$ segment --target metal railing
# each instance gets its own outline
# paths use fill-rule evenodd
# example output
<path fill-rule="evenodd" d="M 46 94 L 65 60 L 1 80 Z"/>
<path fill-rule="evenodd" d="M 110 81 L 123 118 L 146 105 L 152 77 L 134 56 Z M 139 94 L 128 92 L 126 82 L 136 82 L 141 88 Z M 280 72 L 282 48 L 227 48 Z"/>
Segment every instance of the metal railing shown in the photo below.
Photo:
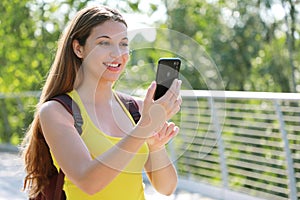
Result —
<path fill-rule="evenodd" d="M 169 146 L 174 160 L 178 169 L 181 182 L 180 187 L 209 196 L 220 199 L 276 199 L 280 200 L 287 199 L 296 200 L 300 198 L 300 94 L 284 93 L 217 91 L 181 91 L 184 99 L 181 111 L 178 118 L 181 130 L 177 137 Z"/>
<path fill-rule="evenodd" d="M 300 199 L 300 94 L 286 93 L 242 92 L 224 91 L 182 91 L 183 102 L 181 110 L 173 120 L 179 125 L 181 130 L 177 137 L 167 146 L 177 168 L 180 180 L 179 188 L 202 194 L 217 199 L 240 199 L 247 200 L 276 199 L 280 200 L 289 199 L 293 200 Z M 25 120 L 26 116 L 20 115 L 22 119 L 18 119 L 19 113 L 30 111 L 32 115 L 39 92 L 27 92 L 20 94 L 0 94 L 0 100 L 2 104 L 1 120 L 2 132 L 4 127 L 7 131 L 14 130 L 15 122 Z M 9 116 L 12 112 L 14 116 Z"/>

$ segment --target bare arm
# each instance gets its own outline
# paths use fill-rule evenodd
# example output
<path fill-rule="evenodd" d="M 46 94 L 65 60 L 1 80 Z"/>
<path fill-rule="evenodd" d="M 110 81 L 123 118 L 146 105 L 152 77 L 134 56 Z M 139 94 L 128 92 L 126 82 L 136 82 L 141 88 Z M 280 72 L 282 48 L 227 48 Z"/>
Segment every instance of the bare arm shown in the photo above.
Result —
<path fill-rule="evenodd" d="M 143 144 L 145 140 L 144 137 L 136 137 L 128 135 L 113 147 L 93 161 L 87 148 L 79 135 L 73 125 L 73 118 L 63 107 L 56 102 L 49 102 L 44 105 L 40 113 L 41 124 L 46 141 L 49 146 L 59 165 L 71 181 L 88 194 L 93 194 L 101 190 L 117 176 L 128 163 Z M 138 126 L 130 133 L 133 135 L 142 135 L 145 133 Z"/>
<path fill-rule="evenodd" d="M 176 189 L 178 180 L 177 179 L 177 173 L 175 168 L 172 162 L 169 158 L 165 148 L 155 152 L 151 152 L 149 156 L 148 160 L 145 166 L 146 171 L 149 179 L 154 188 L 160 193 L 166 195 L 171 195 Z"/>
<path fill-rule="evenodd" d="M 165 122 L 163 128 L 153 136 L 147 139 L 147 143 L 149 147 L 150 153 L 147 161 L 145 165 L 145 169 L 152 185 L 157 191 L 165 195 L 171 195 L 175 190 L 178 182 L 177 173 L 175 168 L 167 153 L 165 146 L 170 140 L 178 134 L 179 129 L 174 123 L 170 122 Z M 175 109 L 168 116 L 168 118 L 172 116 L 179 111 L 180 105 L 182 100 L 178 93 L 175 93 L 180 90 L 178 88 L 174 93 L 177 98 Z M 180 87 L 180 84 L 177 86 Z"/>
<path fill-rule="evenodd" d="M 165 144 L 169 142 L 172 138 L 176 136 L 180 129 L 173 123 L 168 123 L 166 122 L 164 127 L 155 135 L 147 140 L 150 152 L 148 159 L 145 165 L 145 169 L 148 177 L 154 188 L 160 193 L 166 195 L 171 195 L 175 191 L 177 184 L 177 173 L 175 168 L 166 151 Z"/>
<path fill-rule="evenodd" d="M 172 94 L 163 101 L 159 102 L 154 102 L 152 99 L 155 88 L 155 84 L 152 84 L 149 88 L 145 98 L 142 115 L 141 119 L 135 128 L 119 142 L 109 150 L 93 160 L 90 155 L 86 146 L 74 127 L 74 121 L 72 116 L 58 103 L 53 101 L 44 103 L 39 112 L 41 126 L 45 138 L 51 150 L 59 165 L 71 181 L 88 194 L 93 194 L 101 190 L 113 180 L 125 167 L 129 163 L 136 153 L 148 138 L 152 136 L 154 132 L 158 132 L 162 127 L 166 117 L 165 113 L 175 108 L 173 105 L 168 103 L 172 101 Z"/>

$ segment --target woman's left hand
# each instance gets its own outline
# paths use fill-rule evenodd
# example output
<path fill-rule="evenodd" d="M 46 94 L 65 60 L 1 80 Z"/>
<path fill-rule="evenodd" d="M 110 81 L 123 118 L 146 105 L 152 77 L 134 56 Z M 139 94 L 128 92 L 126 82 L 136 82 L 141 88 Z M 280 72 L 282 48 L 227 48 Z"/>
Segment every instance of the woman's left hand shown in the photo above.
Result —
<path fill-rule="evenodd" d="M 164 124 L 163 128 L 158 132 L 146 140 L 150 151 L 151 152 L 157 151 L 165 147 L 165 146 L 171 139 L 177 135 L 179 131 L 179 127 L 178 127 L 172 122 L 167 122 L 167 120 Z"/>

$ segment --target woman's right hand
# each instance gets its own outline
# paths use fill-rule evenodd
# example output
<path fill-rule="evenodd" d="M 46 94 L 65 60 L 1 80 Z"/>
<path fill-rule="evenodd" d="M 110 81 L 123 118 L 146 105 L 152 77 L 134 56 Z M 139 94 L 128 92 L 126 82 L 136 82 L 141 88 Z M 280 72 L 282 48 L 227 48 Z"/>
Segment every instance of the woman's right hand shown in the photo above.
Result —
<path fill-rule="evenodd" d="M 182 100 L 180 96 L 180 92 L 181 80 L 175 79 L 170 88 L 165 95 L 158 99 L 154 101 L 153 99 L 156 87 L 156 82 L 152 82 L 147 91 L 143 104 L 143 108 L 141 114 L 141 118 L 137 125 L 140 128 L 144 129 L 145 136 L 148 137 L 159 131 L 163 127 L 164 123 L 168 120 L 180 110 L 180 106 L 182 102 Z"/>

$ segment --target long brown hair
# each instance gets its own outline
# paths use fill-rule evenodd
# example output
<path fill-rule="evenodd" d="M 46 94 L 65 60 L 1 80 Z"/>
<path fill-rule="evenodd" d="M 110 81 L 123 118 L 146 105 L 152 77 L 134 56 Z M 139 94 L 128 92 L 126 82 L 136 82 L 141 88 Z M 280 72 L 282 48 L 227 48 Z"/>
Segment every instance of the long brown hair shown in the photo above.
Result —
<path fill-rule="evenodd" d="M 127 25 L 125 21 L 118 11 L 104 6 L 93 6 L 80 10 L 65 30 L 59 41 L 55 59 L 47 77 L 45 84 L 43 88 L 39 102 L 37 106 L 34 118 L 23 140 L 22 145 L 23 148 L 22 153 L 25 163 L 25 169 L 27 174 L 24 181 L 24 190 L 29 190 L 29 197 L 34 197 L 39 194 L 48 183 L 49 178 L 57 171 L 53 164 L 49 149 L 43 135 L 39 120 L 39 107 L 45 102 L 57 95 L 66 93 L 73 90 L 77 74 L 82 62 L 82 60 L 76 56 L 73 50 L 72 44 L 74 40 L 78 40 L 80 45 L 84 45 L 93 28 L 98 25 L 103 23 L 108 20 L 118 21 Z"/>

